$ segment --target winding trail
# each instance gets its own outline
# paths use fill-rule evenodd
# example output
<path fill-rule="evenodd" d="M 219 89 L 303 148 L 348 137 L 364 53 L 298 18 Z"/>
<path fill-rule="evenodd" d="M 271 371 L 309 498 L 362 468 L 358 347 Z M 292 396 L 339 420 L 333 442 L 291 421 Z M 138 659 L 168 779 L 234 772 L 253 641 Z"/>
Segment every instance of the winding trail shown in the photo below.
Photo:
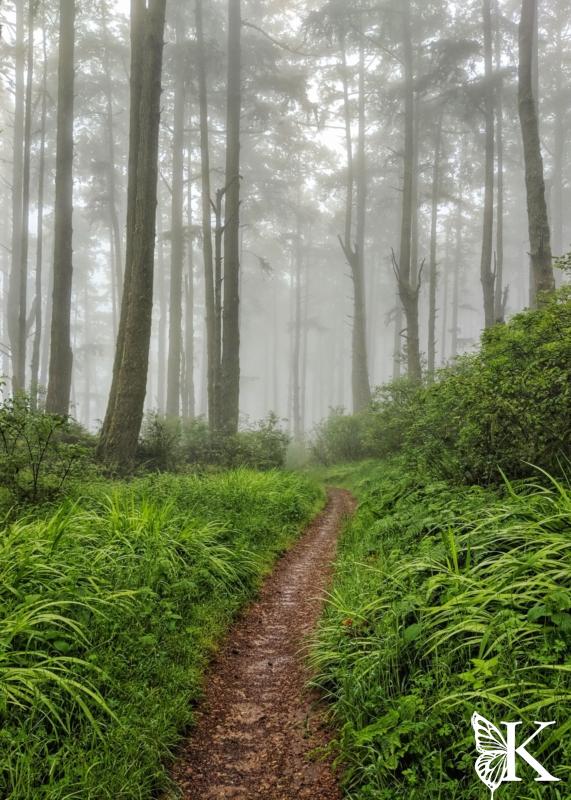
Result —
<path fill-rule="evenodd" d="M 327 734 L 316 698 L 304 688 L 308 677 L 302 651 L 306 637 L 315 627 L 322 609 L 325 590 L 328 584 L 338 536 L 344 519 L 355 510 L 355 501 L 347 491 L 331 489 L 325 509 L 313 522 L 299 541 L 280 561 L 262 588 L 258 599 L 236 624 L 209 671 L 204 698 L 197 711 L 197 723 L 172 772 L 184 800 L 339 800 L 341 796 L 330 762 L 312 758 L 312 751 L 327 743 Z"/>

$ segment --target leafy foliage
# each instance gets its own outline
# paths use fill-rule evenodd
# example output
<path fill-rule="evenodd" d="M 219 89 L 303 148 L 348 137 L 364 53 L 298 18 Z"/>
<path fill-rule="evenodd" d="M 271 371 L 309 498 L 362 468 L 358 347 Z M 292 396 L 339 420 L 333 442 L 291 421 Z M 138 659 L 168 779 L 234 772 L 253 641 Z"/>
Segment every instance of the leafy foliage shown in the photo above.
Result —
<path fill-rule="evenodd" d="M 85 473 L 89 458 L 89 436 L 67 418 L 32 410 L 29 398 L 23 394 L 4 400 L 0 406 L 0 484 L 6 494 L 1 498 L 3 503 L 50 500 L 59 495 L 67 482 L 72 478 Z"/>
<path fill-rule="evenodd" d="M 231 469 L 241 467 L 263 470 L 268 470 L 284 467 L 290 437 L 281 429 L 279 418 L 273 414 L 251 427 L 232 435 L 210 431 L 207 422 L 201 418 L 185 421 L 162 418 L 155 413 L 147 416 L 142 431 L 139 448 L 139 463 L 146 469 L 154 471 L 180 470 L 191 467 L 201 469 L 212 467 Z"/>
<path fill-rule="evenodd" d="M 249 599 L 275 556 L 292 540 L 322 499 L 316 486 L 297 476 L 269 472 L 262 474 L 242 470 L 208 477 L 163 475 L 152 476 L 112 487 L 105 483 L 78 489 L 81 499 L 64 501 L 54 513 L 37 513 L 6 525 L 0 534 L 0 749 L 0 796 L 18 800 L 62 800 L 76 796 L 88 800 L 146 798 L 166 785 L 164 764 L 182 731 L 192 722 L 192 702 L 199 696 L 203 671 L 212 649 L 238 609 Z"/>
<path fill-rule="evenodd" d="M 541 760 L 565 782 L 571 753 L 568 734 L 571 699 L 571 675 L 567 661 L 571 638 L 571 580 L 570 557 L 571 493 L 568 486 L 542 475 L 544 486 L 531 481 L 494 491 L 477 487 L 452 489 L 449 484 L 423 481 L 397 461 L 375 466 L 367 464 L 368 478 L 357 485 L 362 505 L 344 537 L 333 592 L 313 653 L 316 681 L 332 701 L 332 711 L 339 733 L 336 745 L 340 762 L 346 766 L 346 787 L 354 800 L 384 800 L 447 797 L 468 800 L 489 796 L 473 772 L 474 752 L 469 719 L 475 710 L 492 720 L 519 719 L 532 726 L 534 719 L 558 720 L 544 743 Z M 530 775 L 525 797 L 541 798 L 544 792 Z M 504 786 L 502 797 L 521 797 L 521 785 Z"/>
<path fill-rule="evenodd" d="M 503 473 L 515 478 L 533 474 L 533 464 L 555 473 L 561 472 L 561 463 L 571 456 L 571 302 L 568 288 L 564 290 L 544 308 L 519 314 L 506 325 L 498 325 L 484 333 L 480 353 L 460 357 L 453 366 L 440 371 L 434 384 L 417 388 L 404 381 L 381 388 L 368 412 L 351 418 L 336 412 L 318 429 L 314 442 L 314 453 L 323 464 L 404 453 L 409 463 L 436 478 L 474 484 L 501 482 Z"/>

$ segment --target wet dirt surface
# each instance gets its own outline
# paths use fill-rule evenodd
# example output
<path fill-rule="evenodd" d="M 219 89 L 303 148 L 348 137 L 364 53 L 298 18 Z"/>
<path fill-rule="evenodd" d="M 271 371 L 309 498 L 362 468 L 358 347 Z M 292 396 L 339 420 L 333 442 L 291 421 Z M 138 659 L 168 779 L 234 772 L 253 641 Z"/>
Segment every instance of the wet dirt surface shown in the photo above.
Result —
<path fill-rule="evenodd" d="M 197 710 L 197 722 L 173 769 L 173 776 L 183 800 L 340 800 L 341 796 L 330 762 L 315 758 L 315 750 L 327 744 L 327 732 L 317 697 L 304 689 L 308 676 L 303 653 L 307 638 L 318 622 L 335 554 L 337 539 L 345 518 L 354 511 L 355 501 L 347 491 L 331 489 L 325 510 L 313 521 L 302 537 L 280 561 L 262 588 L 257 601 L 250 606 L 235 625 L 208 673 L 204 698 Z"/>

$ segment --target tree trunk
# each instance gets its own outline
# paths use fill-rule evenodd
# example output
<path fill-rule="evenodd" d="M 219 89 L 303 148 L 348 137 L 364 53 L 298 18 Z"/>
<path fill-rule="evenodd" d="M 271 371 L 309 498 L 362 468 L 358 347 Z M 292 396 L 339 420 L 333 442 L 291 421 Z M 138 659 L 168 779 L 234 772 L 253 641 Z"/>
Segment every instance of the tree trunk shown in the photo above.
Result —
<path fill-rule="evenodd" d="M 185 417 L 194 419 L 196 407 L 195 398 L 194 373 L 195 349 L 194 340 L 194 253 L 192 232 L 193 228 L 192 197 L 192 149 L 189 145 L 188 152 L 188 166 L 187 173 L 188 177 L 187 190 L 188 255 L 188 272 L 185 283 Z"/>
<path fill-rule="evenodd" d="M 564 24 L 560 10 L 558 17 L 558 23 L 556 36 L 557 47 L 556 51 L 557 55 L 555 97 L 554 126 L 553 161 L 553 174 L 551 184 L 551 201 L 553 236 L 553 254 L 560 257 L 564 254 L 563 223 L 564 202 L 563 187 L 565 168 L 565 153 L 567 142 L 567 132 L 565 122 L 565 115 L 568 110 L 563 97 L 564 88 L 563 79 L 564 70 L 563 57 L 563 39 L 562 32 Z"/>
<path fill-rule="evenodd" d="M 46 408 L 49 412 L 64 415 L 69 414 L 73 358 L 70 335 L 71 300 L 73 269 L 72 235 L 73 189 L 74 57 L 74 44 L 75 0 L 60 0 L 60 26 L 56 164 L 55 192 L 54 277 L 49 375 Z"/>
<path fill-rule="evenodd" d="M 301 240 L 302 234 L 300 212 L 298 207 L 297 216 L 297 225 L 295 237 L 294 255 L 295 263 L 295 286 L 293 342 L 292 369 L 293 434 L 296 441 L 301 441 L 303 433 L 301 419 L 301 388 L 300 383 L 301 349 L 302 305 L 302 251 Z"/>
<path fill-rule="evenodd" d="M 504 145 L 503 122 L 503 101 L 504 83 L 500 74 L 496 91 L 496 128 L 497 162 L 497 195 L 496 218 L 496 248 L 495 281 L 495 308 L 494 315 L 496 323 L 503 323 L 505 315 L 503 265 L 504 267 Z M 495 12 L 496 20 L 496 34 L 495 53 L 496 63 L 495 67 L 497 74 L 501 72 L 502 37 L 500 23 L 500 15 L 499 0 L 496 0 Z"/>
<path fill-rule="evenodd" d="M 228 45 L 226 175 L 224 242 L 224 287 L 221 404 L 221 428 L 231 434 L 237 432 L 239 415 L 240 360 L 239 289 L 240 259 L 240 128 L 241 106 L 241 0 L 228 0 Z"/>
<path fill-rule="evenodd" d="M 38 404 L 40 361 L 42 334 L 42 294 L 43 240 L 43 223 L 45 176 L 46 126 L 47 114 L 47 42 L 45 12 L 44 6 L 42 22 L 42 39 L 43 61 L 40 136 L 37 212 L 37 232 L 36 255 L 35 284 L 35 309 L 34 332 L 31 365 L 31 395 L 30 400 L 32 409 L 36 409 Z"/>
<path fill-rule="evenodd" d="M 484 104 L 485 126 L 485 188 L 483 232 L 480 275 L 483 292 L 484 316 L 484 322 L 486 329 L 494 325 L 495 291 L 494 287 L 495 277 L 492 266 L 493 250 L 494 196 L 494 158 L 495 152 L 493 66 L 493 53 L 491 0 L 483 0 L 483 19 L 485 66 L 485 91 Z"/>
<path fill-rule="evenodd" d="M 347 185 L 344 239 L 339 240 L 351 271 L 353 286 L 352 366 L 352 389 L 353 411 L 358 412 L 367 407 L 371 399 L 368 366 L 366 332 L 366 313 L 364 275 L 364 262 L 367 186 L 365 140 L 365 90 L 364 85 L 365 71 L 363 42 L 361 38 L 359 65 L 359 132 L 356 171 L 354 161 L 351 128 L 351 117 L 345 40 L 343 35 L 341 41 L 343 94 L 344 98 L 345 133 L 347 160 Z M 356 242 L 352 243 L 353 227 L 353 199 L 355 183 L 357 191 Z"/>
<path fill-rule="evenodd" d="M 428 351 L 428 378 L 429 382 L 433 381 L 436 359 L 436 319 L 437 315 L 436 300 L 438 279 L 437 270 L 437 251 L 438 215 L 440 196 L 440 174 L 441 144 L 443 120 L 443 112 L 441 112 L 436 125 L 432 182 L 431 227 L 430 260 L 429 289 Z"/>
<path fill-rule="evenodd" d="M 167 395 L 166 410 L 167 416 L 178 417 L 180 413 L 182 353 L 182 308 L 184 245 L 183 206 L 184 176 L 184 131 L 185 109 L 185 71 L 183 17 L 179 9 L 177 13 L 174 65 L 174 115 L 172 157 L 171 234 L 171 257 L 169 315 L 169 348 L 167 374 Z"/>
<path fill-rule="evenodd" d="M 24 279 L 21 273 L 22 261 L 21 257 L 23 210 L 23 183 L 25 88 L 24 0 L 18 0 L 15 5 L 16 15 L 16 40 L 14 66 L 15 96 L 13 138 L 12 207 L 11 265 L 8 294 L 7 318 L 12 364 L 12 386 L 14 394 L 25 390 L 25 354 L 23 347 L 20 322 L 21 318 L 20 304 L 22 292 L 21 286 Z"/>
<path fill-rule="evenodd" d="M 121 228 L 119 219 L 115 170 L 116 166 L 115 149 L 115 138 L 113 112 L 113 82 L 109 60 L 109 47 L 105 44 L 103 48 L 103 66 L 105 77 L 106 121 L 108 153 L 108 198 L 110 243 L 112 254 L 112 284 L 114 288 L 112 302 L 114 314 L 114 336 L 117 337 L 117 309 L 121 306 L 123 282 L 123 248 Z M 104 3 L 102 7 L 103 13 L 102 26 L 106 44 L 108 42 L 106 7 Z"/>
<path fill-rule="evenodd" d="M 545 295 L 553 292 L 555 288 L 550 238 L 550 229 L 546 204 L 544 175 L 537 113 L 536 98 L 533 93 L 533 47 L 534 31 L 537 12 L 537 0 L 523 0 L 519 34 L 519 51 L 518 90 L 519 114 L 523 141 L 526 181 L 528 220 L 533 286 L 537 302 L 541 302 Z"/>
<path fill-rule="evenodd" d="M 135 456 L 143 416 L 146 391 L 153 302 L 153 277 L 157 192 L 159 126 L 163 44 L 166 0 L 151 0 L 148 8 L 144 0 L 131 0 L 131 106 L 130 115 L 126 266 L 124 287 L 111 390 L 98 450 L 101 459 L 127 469 L 131 465 Z"/>
<path fill-rule="evenodd" d="M 411 381 L 419 383 L 422 377 L 420 355 L 418 305 L 420 285 L 420 277 L 412 284 L 411 247 L 413 207 L 414 129 L 414 90 L 413 57 L 410 8 L 410 0 L 403 0 L 402 20 L 403 32 L 403 64 L 405 76 L 405 133 L 403 190 L 400 251 L 397 271 L 399 294 L 406 318 L 406 348 L 408 376 Z"/>
<path fill-rule="evenodd" d="M 197 62 L 199 98 L 201 166 L 202 231 L 206 329 L 207 373 L 208 416 L 211 429 L 216 428 L 218 423 L 216 388 L 217 384 L 216 376 L 219 371 L 219 349 L 216 345 L 216 320 L 213 251 L 212 242 L 210 163 L 208 117 L 208 101 L 206 75 L 206 57 L 204 43 L 202 0 L 196 0 L 195 13 L 196 18 Z"/>

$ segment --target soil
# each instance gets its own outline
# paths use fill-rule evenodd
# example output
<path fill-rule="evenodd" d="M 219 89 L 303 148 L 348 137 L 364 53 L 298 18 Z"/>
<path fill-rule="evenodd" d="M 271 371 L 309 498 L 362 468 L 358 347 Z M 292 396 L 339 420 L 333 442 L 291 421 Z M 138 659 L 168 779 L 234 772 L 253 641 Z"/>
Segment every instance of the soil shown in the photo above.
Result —
<path fill-rule="evenodd" d="M 314 521 L 296 544 L 280 561 L 261 589 L 258 600 L 250 606 L 236 624 L 215 659 L 207 676 L 205 695 L 197 710 L 196 724 L 173 769 L 173 776 L 183 800 L 340 800 L 341 796 L 333 766 L 322 754 L 329 739 L 319 698 L 306 688 L 309 675 L 304 656 L 308 635 L 313 632 L 320 616 L 335 554 L 337 539 L 345 518 L 354 511 L 355 501 L 347 491 L 331 489 L 325 509 Z"/>

